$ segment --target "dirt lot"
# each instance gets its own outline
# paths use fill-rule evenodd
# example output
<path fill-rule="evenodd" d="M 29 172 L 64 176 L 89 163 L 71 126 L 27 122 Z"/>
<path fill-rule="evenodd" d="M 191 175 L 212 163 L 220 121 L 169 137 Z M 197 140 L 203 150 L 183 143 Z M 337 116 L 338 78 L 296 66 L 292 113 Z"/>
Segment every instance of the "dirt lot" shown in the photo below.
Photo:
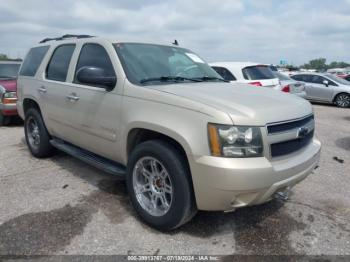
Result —
<path fill-rule="evenodd" d="M 324 143 L 320 167 L 304 181 L 293 189 L 293 193 L 288 203 L 275 200 L 265 205 L 242 209 L 229 214 L 201 212 L 188 224 L 172 233 L 161 233 L 151 229 L 140 222 L 129 204 L 125 184 L 71 157 L 61 153 L 50 159 L 38 160 L 32 157 L 26 148 L 22 126 L 16 125 L 0 128 L 0 255 L 45 254 L 232 254 L 343 254 L 350 254 L 350 109 L 341 109 L 325 105 L 314 105 L 316 117 L 316 136 Z"/>

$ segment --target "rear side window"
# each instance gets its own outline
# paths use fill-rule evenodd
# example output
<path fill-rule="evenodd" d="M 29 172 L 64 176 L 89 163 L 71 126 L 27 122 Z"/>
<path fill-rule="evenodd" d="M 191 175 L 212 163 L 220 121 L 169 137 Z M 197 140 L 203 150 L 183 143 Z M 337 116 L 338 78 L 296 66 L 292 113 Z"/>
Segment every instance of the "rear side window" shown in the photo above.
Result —
<path fill-rule="evenodd" d="M 49 48 L 49 46 L 43 46 L 39 47 L 31 48 L 25 59 L 22 66 L 19 74 L 23 76 L 34 76 Z"/>
<path fill-rule="evenodd" d="M 115 72 L 112 64 L 108 54 L 105 49 L 105 48 L 98 44 L 86 44 L 82 47 L 78 62 L 76 67 L 75 78 L 74 82 L 79 84 L 79 82 L 76 78 L 77 72 L 83 67 L 95 67 L 99 68 L 104 69 L 107 75 L 110 76 L 115 76 Z"/>
<path fill-rule="evenodd" d="M 312 76 L 310 75 L 294 75 L 290 77 L 294 79 L 294 80 L 306 82 L 311 82 Z"/>
<path fill-rule="evenodd" d="M 212 67 L 224 80 L 229 81 L 235 81 L 236 79 L 234 75 L 227 69 L 223 67 L 214 66 Z"/>
<path fill-rule="evenodd" d="M 75 45 L 71 44 L 73 45 L 64 45 L 57 47 L 53 54 L 49 63 L 46 70 L 46 78 L 51 80 L 60 81 L 66 81 L 67 73 L 68 73 L 68 69 L 75 47 Z"/>
<path fill-rule="evenodd" d="M 250 80 L 257 80 L 272 79 L 276 78 L 273 74 L 271 70 L 268 66 L 251 66 L 243 69 L 242 72 L 245 79 Z"/>

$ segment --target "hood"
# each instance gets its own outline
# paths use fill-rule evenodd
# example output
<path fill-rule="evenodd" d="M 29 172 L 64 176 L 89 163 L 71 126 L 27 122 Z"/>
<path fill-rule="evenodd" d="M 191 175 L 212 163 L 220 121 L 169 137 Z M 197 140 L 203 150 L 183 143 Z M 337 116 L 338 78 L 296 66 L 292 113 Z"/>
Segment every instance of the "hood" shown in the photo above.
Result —
<path fill-rule="evenodd" d="M 0 86 L 2 86 L 8 91 L 16 91 L 17 89 L 17 83 L 16 79 L 11 79 L 1 80 L 0 78 Z"/>
<path fill-rule="evenodd" d="M 194 83 L 182 84 L 160 85 L 149 87 L 160 91 L 165 92 L 195 101 L 217 109 L 229 114 L 234 123 L 238 125 L 252 125 L 263 126 L 268 123 L 290 120 L 306 116 L 312 113 L 312 108 L 310 103 L 303 99 L 290 94 L 268 88 L 260 87 L 256 87 L 245 84 L 219 83 L 208 82 L 206 83 Z"/>

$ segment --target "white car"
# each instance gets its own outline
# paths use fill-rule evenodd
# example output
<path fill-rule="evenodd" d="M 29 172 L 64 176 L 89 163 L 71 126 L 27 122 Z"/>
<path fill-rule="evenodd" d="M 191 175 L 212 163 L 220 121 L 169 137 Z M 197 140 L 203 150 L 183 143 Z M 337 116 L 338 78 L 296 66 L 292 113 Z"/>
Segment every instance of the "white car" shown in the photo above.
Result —
<path fill-rule="evenodd" d="M 256 86 L 260 86 L 273 88 L 279 90 L 281 89 L 280 81 L 272 72 L 268 65 L 256 63 L 248 62 L 215 62 L 210 64 L 214 70 L 218 73 L 226 80 L 232 82 L 247 83 Z"/>

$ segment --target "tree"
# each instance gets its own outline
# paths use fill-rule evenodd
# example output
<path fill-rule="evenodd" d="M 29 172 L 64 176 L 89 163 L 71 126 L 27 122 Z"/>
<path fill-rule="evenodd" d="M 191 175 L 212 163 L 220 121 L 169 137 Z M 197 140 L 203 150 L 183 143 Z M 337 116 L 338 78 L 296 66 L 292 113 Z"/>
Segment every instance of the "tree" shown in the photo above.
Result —
<path fill-rule="evenodd" d="M 342 68 L 349 67 L 350 65 L 350 64 L 342 61 L 340 62 L 334 61 L 330 63 L 328 67 L 329 68 Z"/>
<path fill-rule="evenodd" d="M 309 63 L 303 65 L 303 68 L 308 69 L 316 69 L 318 71 L 323 71 L 328 69 L 328 67 L 326 63 L 326 59 L 324 58 L 317 58 L 319 59 L 314 59 L 309 61 Z"/>
<path fill-rule="evenodd" d="M 8 60 L 8 58 L 6 54 L 1 54 L 0 52 L 0 60 Z"/>

